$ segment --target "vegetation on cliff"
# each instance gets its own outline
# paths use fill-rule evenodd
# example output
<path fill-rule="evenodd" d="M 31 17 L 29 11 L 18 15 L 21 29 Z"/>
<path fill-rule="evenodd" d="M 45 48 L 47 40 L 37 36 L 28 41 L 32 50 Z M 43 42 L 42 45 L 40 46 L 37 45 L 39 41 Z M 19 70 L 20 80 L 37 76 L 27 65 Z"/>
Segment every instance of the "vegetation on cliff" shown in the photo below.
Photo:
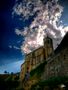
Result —
<path fill-rule="evenodd" d="M 60 87 L 58 86 L 62 84 L 65 85 L 66 89 L 64 90 L 68 90 L 68 76 L 62 76 L 64 77 L 59 76 L 57 77 L 52 77 L 46 80 L 40 81 L 36 83 L 33 85 L 32 84 L 31 90 L 45 90 L 43 89 L 49 87 L 47 88 L 51 88 L 49 90 L 53 90 L 55 88 Z M 49 89 L 45 89 L 47 90 Z"/>
<path fill-rule="evenodd" d="M 33 77 L 35 75 L 39 77 L 41 76 L 41 75 L 44 71 L 46 63 L 46 61 L 42 63 L 30 72 L 30 76 Z"/>

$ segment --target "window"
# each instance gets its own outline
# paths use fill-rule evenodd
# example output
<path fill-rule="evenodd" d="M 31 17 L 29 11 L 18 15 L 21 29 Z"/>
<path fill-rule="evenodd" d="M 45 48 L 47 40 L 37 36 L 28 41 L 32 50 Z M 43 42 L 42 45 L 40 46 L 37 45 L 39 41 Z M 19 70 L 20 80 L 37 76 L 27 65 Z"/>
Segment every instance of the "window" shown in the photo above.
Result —
<path fill-rule="evenodd" d="M 66 59 L 66 55 L 64 55 L 64 59 Z"/>

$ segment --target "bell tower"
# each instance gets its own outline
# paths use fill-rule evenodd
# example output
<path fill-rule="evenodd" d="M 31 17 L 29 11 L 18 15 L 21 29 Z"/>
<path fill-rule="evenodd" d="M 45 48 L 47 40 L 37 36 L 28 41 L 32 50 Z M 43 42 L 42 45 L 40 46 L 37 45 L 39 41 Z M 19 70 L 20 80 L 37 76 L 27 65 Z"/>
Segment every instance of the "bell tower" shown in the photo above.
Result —
<path fill-rule="evenodd" d="M 52 56 L 53 50 L 53 43 L 52 39 L 48 36 L 44 38 L 44 44 L 45 52 L 45 56 L 46 60 L 51 54 Z"/>

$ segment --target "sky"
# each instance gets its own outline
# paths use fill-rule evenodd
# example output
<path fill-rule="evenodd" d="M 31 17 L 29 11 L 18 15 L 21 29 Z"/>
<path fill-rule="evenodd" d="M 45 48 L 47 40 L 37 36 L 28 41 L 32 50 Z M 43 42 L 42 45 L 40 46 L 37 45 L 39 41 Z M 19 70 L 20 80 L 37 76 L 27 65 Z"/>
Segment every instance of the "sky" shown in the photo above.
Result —
<path fill-rule="evenodd" d="M 26 54 L 43 45 L 43 40 L 46 35 L 49 35 L 53 40 L 54 50 L 57 46 L 58 43 L 59 45 L 61 41 L 64 36 L 68 30 L 68 1 L 66 0 L 37 0 L 9 0 L 3 1 L 5 0 L 0 0 L 0 73 L 3 73 L 5 70 L 11 73 L 12 72 L 18 72 L 20 71 L 20 67 L 24 60 L 25 54 Z"/>

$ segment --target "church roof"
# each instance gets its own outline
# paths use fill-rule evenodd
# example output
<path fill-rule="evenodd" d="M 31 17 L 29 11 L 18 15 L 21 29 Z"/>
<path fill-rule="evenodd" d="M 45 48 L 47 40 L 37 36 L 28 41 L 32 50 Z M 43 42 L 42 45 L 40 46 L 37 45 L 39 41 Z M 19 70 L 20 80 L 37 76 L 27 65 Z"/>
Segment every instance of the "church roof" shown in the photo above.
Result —
<path fill-rule="evenodd" d="M 68 47 L 68 31 L 66 34 L 59 45 L 58 46 L 55 51 L 55 54 L 59 52 L 63 49 L 67 47 Z"/>

